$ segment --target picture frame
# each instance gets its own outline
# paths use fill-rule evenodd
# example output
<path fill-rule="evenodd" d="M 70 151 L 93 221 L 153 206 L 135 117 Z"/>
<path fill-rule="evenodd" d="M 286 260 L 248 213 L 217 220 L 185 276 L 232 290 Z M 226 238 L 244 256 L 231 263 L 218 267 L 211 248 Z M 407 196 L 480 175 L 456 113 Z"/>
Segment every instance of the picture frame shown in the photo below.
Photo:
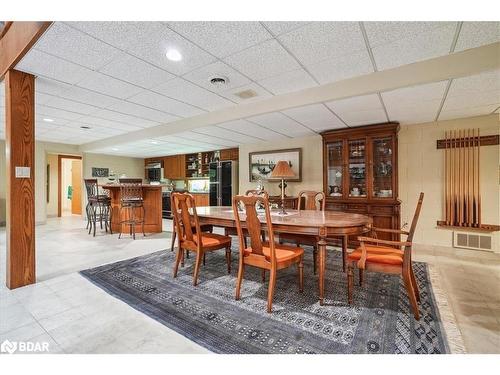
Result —
<path fill-rule="evenodd" d="M 249 182 L 257 182 L 260 178 L 264 181 L 278 181 L 281 179 L 275 179 L 269 178 L 276 163 L 281 160 L 285 160 L 289 161 L 291 168 L 295 172 L 296 177 L 286 179 L 286 181 L 295 182 L 302 182 L 302 148 L 292 148 L 290 149 L 284 149 L 264 151 L 258 151 L 249 153 Z"/>
<path fill-rule="evenodd" d="M 100 178 L 108 177 L 109 175 L 109 168 L 104 168 L 92 167 L 92 177 L 98 177 L 96 178 L 102 177 Z"/>

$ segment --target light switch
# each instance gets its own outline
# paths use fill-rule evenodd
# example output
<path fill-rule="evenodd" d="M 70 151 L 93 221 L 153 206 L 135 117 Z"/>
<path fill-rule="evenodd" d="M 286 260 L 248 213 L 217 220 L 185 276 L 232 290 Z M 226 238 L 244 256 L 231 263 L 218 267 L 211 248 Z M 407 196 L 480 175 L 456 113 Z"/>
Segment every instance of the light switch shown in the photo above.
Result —
<path fill-rule="evenodd" d="M 18 178 L 30 178 L 30 167 L 20 167 L 16 166 L 15 169 L 15 177 Z"/>

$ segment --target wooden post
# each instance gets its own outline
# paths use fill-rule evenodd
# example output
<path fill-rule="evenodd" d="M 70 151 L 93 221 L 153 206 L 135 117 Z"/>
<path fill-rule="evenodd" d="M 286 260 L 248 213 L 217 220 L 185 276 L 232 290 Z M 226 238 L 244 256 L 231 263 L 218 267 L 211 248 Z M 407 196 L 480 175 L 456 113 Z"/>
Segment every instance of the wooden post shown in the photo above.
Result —
<path fill-rule="evenodd" d="M 35 79 L 33 75 L 13 70 L 8 70 L 5 76 L 6 118 L 6 150 L 7 172 L 6 176 L 7 184 L 6 209 L 7 225 L 7 255 L 6 286 L 11 289 L 34 283 L 36 279 L 35 274 L 35 231 L 34 170 L 35 148 L 34 129 L 35 121 L 34 106 Z"/>

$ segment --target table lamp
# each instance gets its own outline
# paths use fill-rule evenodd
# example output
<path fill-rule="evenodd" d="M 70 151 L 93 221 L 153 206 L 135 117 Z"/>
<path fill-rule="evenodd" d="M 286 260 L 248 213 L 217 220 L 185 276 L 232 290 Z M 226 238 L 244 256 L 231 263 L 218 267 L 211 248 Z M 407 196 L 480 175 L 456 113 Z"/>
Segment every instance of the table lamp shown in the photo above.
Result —
<path fill-rule="evenodd" d="M 281 160 L 277 162 L 272 172 L 270 177 L 274 179 L 275 178 L 281 178 L 281 210 L 279 214 L 283 215 L 287 214 L 284 208 L 284 183 L 285 178 L 296 177 L 290 166 L 289 162 Z"/>

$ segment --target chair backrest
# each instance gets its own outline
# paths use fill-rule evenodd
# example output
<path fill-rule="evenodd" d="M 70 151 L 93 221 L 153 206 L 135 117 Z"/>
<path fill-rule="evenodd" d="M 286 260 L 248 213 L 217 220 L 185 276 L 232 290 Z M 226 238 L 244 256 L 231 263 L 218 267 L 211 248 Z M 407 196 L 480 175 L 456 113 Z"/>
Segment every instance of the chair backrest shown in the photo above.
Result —
<path fill-rule="evenodd" d="M 98 196 L 98 180 L 96 179 L 84 179 L 85 187 L 86 187 L 87 195 L 88 199 L 96 199 Z"/>
<path fill-rule="evenodd" d="M 304 207 L 305 210 L 317 210 L 324 211 L 326 202 L 325 196 L 324 192 L 320 191 L 301 191 L 298 196 L 298 209 L 300 212 L 302 204 L 301 203 L 303 197 L 305 202 Z"/>
<path fill-rule="evenodd" d="M 424 197 L 424 193 L 422 191 L 419 196 L 419 198 L 412 221 L 407 239 L 408 242 L 412 242 L 412 241 L 417 224 L 421 209 Z"/>
<path fill-rule="evenodd" d="M 261 204 L 264 208 L 269 241 L 271 260 L 273 264 L 276 260 L 274 236 L 271 218 L 268 199 L 262 196 L 253 195 L 247 196 L 238 195 L 238 196 L 233 197 L 233 208 L 240 245 L 240 256 L 243 256 L 243 251 L 245 247 L 245 234 L 250 237 L 250 245 L 252 249 L 252 256 L 259 256 L 264 257 L 263 248 L 263 243 L 261 235 L 262 231 L 262 226 L 256 210 L 256 204 Z M 242 223 L 239 209 L 240 203 L 245 209 L 244 218 L 247 233 L 243 234 Z"/>
<path fill-rule="evenodd" d="M 196 234 L 198 246 L 201 246 L 201 233 L 199 221 L 196 210 L 195 199 L 190 193 L 171 193 L 172 211 L 177 233 L 180 243 L 187 241 L 194 242 L 194 237 Z M 192 228 L 193 221 L 197 232 L 194 235 Z M 192 208 L 192 215 L 190 214 L 189 209 Z"/>
<path fill-rule="evenodd" d="M 130 182 L 126 183 L 121 183 L 120 186 L 120 196 L 121 201 L 138 201 L 143 199 L 143 194 L 142 183 L 137 183 Z"/>

